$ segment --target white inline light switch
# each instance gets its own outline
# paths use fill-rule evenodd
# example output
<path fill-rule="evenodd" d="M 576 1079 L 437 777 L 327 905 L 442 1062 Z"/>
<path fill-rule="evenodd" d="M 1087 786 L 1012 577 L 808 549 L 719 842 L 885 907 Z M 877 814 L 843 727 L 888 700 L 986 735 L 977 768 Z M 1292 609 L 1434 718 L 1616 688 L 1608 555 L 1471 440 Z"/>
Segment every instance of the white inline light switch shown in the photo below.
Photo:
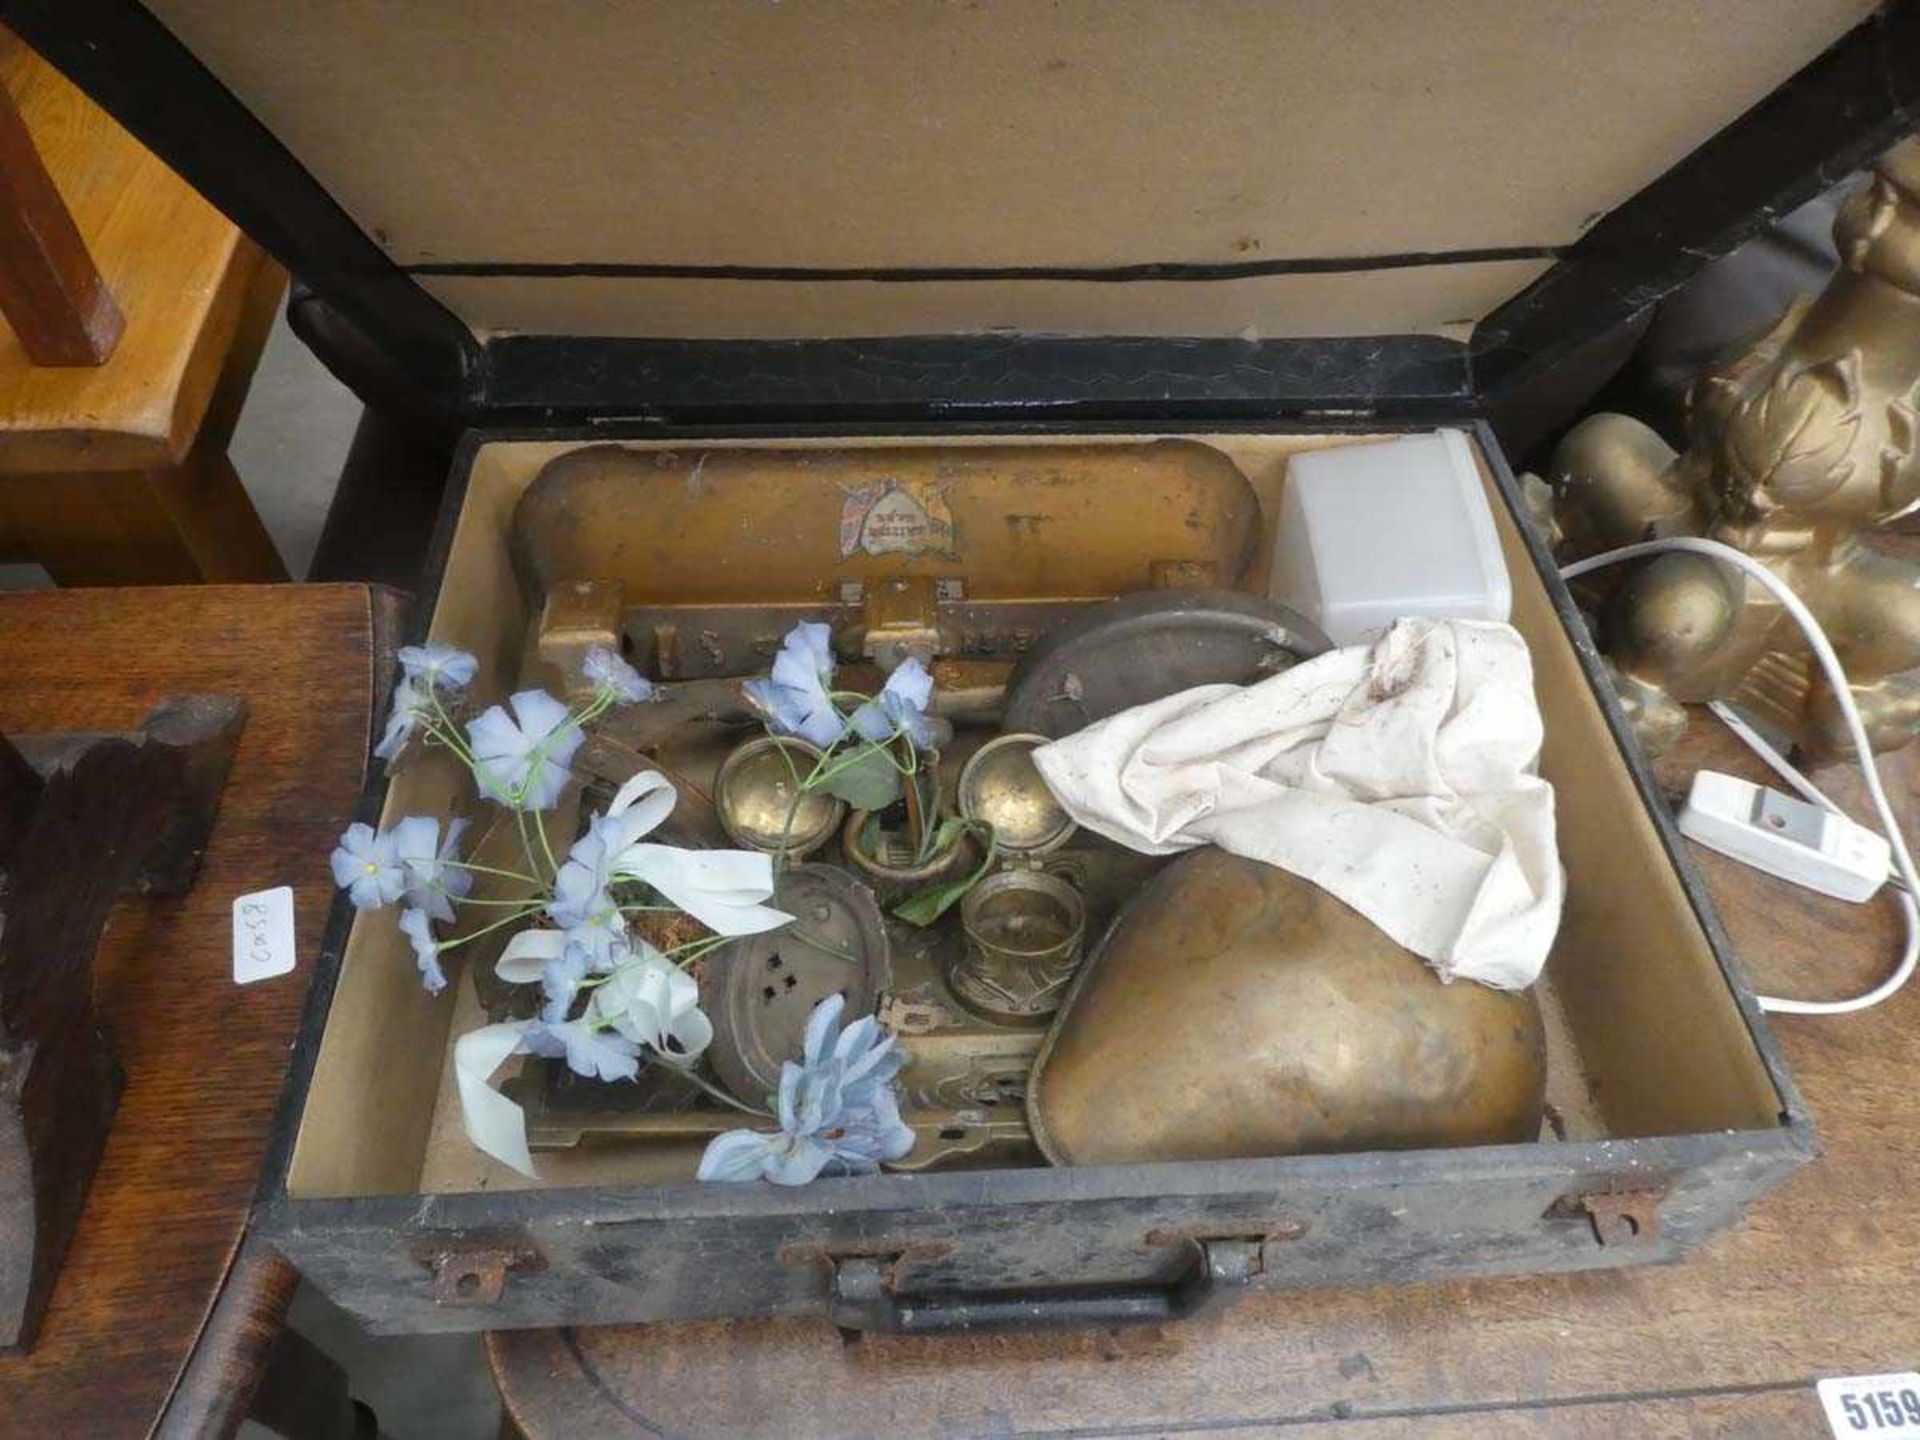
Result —
<path fill-rule="evenodd" d="M 1886 838 L 1846 818 L 1782 792 L 1717 772 L 1704 770 L 1696 774 L 1678 823 L 1682 833 L 1704 845 L 1770 874 L 1833 897 L 1857 903 L 1870 899 L 1890 875 L 1891 849 Z"/>

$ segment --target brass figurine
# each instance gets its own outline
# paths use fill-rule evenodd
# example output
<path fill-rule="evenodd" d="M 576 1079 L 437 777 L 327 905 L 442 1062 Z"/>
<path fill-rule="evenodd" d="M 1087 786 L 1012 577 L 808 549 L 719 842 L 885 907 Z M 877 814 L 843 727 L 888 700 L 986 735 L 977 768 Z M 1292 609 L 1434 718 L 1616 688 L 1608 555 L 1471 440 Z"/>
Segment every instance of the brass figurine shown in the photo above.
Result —
<path fill-rule="evenodd" d="M 1842 209 L 1834 228 L 1843 265 L 1819 296 L 1793 304 L 1765 337 L 1698 379 L 1689 397 L 1689 447 L 1678 455 L 1648 427 L 1622 414 L 1595 414 L 1571 430 L 1552 457 L 1556 523 L 1573 558 L 1658 536 L 1701 535 L 1732 545 L 1764 561 L 1802 597 L 1836 645 L 1874 750 L 1903 746 L 1920 730 L 1920 680 L 1907 673 L 1920 665 L 1920 568 L 1872 549 L 1864 536 L 1915 509 L 1920 495 L 1920 137 L 1894 146 Z M 1848 748 L 1837 707 L 1794 622 L 1763 588 L 1700 555 L 1675 553 L 1601 575 L 1602 639 L 1626 708 L 1644 744 L 1657 754 L 1686 724 L 1682 703 L 1725 698 L 1789 735 L 1814 759 Z"/>

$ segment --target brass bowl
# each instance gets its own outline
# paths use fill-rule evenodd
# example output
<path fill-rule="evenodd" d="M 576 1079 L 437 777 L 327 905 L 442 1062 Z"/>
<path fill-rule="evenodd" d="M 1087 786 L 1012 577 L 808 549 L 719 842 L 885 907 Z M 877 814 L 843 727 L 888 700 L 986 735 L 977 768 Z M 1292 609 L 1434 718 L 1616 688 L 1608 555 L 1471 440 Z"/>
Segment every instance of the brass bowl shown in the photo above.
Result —
<path fill-rule="evenodd" d="M 791 737 L 762 736 L 745 742 L 727 755 L 715 777 L 715 805 L 722 828 L 737 845 L 772 855 L 784 852 L 795 861 L 818 849 L 838 829 L 846 802 L 823 791 L 800 793 L 797 782 L 813 770 L 823 752 L 807 742 Z"/>
<path fill-rule="evenodd" d="M 1027 1096 L 1035 1142 L 1055 1165 L 1217 1159 L 1521 1142 L 1538 1138 L 1546 1072 L 1544 1026 L 1535 997 L 1461 980 L 1447 985 L 1421 960 L 1344 903 L 1288 872 L 1207 847 L 1168 865 L 1125 907 L 1076 979 L 1036 1060 Z"/>
<path fill-rule="evenodd" d="M 1075 832 L 1075 823 L 1049 789 L 1033 761 L 1033 750 L 1050 742 L 1042 735 L 1015 733 L 998 736 L 974 753 L 961 771 L 957 794 L 961 814 L 991 825 L 999 848 L 1015 853 L 1042 854 L 1058 848 Z"/>

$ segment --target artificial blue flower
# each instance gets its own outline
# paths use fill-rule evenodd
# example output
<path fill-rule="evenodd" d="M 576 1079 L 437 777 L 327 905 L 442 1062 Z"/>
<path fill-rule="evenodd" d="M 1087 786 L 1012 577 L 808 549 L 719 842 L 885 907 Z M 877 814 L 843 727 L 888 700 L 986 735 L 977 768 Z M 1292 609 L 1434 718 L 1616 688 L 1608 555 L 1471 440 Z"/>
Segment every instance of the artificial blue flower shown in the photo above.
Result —
<path fill-rule="evenodd" d="M 638 1072 L 639 1045 L 613 1030 L 595 1028 L 585 1018 L 557 1023 L 529 1022 L 523 1030 L 523 1042 L 533 1054 L 551 1058 L 564 1058 L 570 1069 L 583 1076 L 606 1081 L 634 1078 Z"/>
<path fill-rule="evenodd" d="M 842 1065 L 842 1101 L 848 1108 L 864 1108 L 874 1104 L 877 1096 L 892 1094 L 892 1082 L 906 1064 L 906 1055 L 898 1049 L 895 1039 L 874 1016 L 863 1017 L 843 1031 L 837 1030 L 837 1020 L 845 1001 L 841 995 L 829 997 L 833 1004 L 822 1003 L 811 1016 L 806 1034 L 806 1065 L 822 1066 L 830 1056 Z"/>
<path fill-rule="evenodd" d="M 547 961 L 542 971 L 540 979 L 544 1001 L 540 1019 L 546 1024 L 559 1024 L 565 1020 L 578 993 L 580 983 L 590 971 L 590 957 L 583 946 L 569 944 L 559 955 Z"/>
<path fill-rule="evenodd" d="M 632 950 L 625 921 L 616 908 L 607 908 L 593 913 L 582 923 L 568 928 L 564 933 L 567 943 L 578 947 L 587 955 L 591 972 L 606 973 L 626 959 Z"/>
<path fill-rule="evenodd" d="M 637 703 L 654 698 L 655 692 L 653 685 L 622 657 L 607 647 L 593 646 L 586 652 L 582 668 L 585 676 L 599 692 L 606 694 L 619 703 Z"/>
<path fill-rule="evenodd" d="M 727 1132 L 709 1143 L 697 1173 L 701 1180 L 746 1181 L 764 1178 L 776 1184 L 803 1185 L 830 1168 L 841 1174 L 875 1173 L 882 1161 L 902 1158 L 914 1146 L 914 1133 L 901 1120 L 892 1084 L 904 1061 L 891 1037 L 871 1016 L 840 1032 L 838 1024 L 845 998 L 836 994 L 819 1003 L 808 1020 L 802 1063 L 783 1064 L 778 1101 L 779 1132 L 770 1134 L 743 1130 Z"/>
<path fill-rule="evenodd" d="M 481 794 L 509 807 L 539 811 L 553 808 L 570 777 L 568 764 L 585 737 L 568 708 L 544 690 L 527 690 L 510 696 L 511 717 L 500 704 L 491 707 L 468 725 L 468 737 L 477 763 L 475 779 Z"/>
<path fill-rule="evenodd" d="M 916 1139 L 912 1130 L 901 1118 L 896 1090 L 890 1082 L 874 1085 L 864 1103 L 854 1103 L 843 1084 L 842 1130 L 834 1143 L 838 1155 L 857 1155 L 869 1160 L 867 1171 L 877 1170 L 879 1161 L 899 1159 L 911 1151 Z"/>
<path fill-rule="evenodd" d="M 830 626 L 819 622 L 800 622 L 788 633 L 771 667 L 770 678 L 749 680 L 742 687 L 747 697 L 765 713 L 770 727 L 779 733 L 796 735 L 821 748 L 829 748 L 844 736 L 847 723 L 834 706 L 829 692 L 834 671 Z"/>
<path fill-rule="evenodd" d="M 441 644 L 401 647 L 397 656 L 403 673 L 394 690 L 392 706 L 381 741 L 373 751 L 377 758 L 393 761 L 421 721 L 434 708 L 433 692 L 438 689 L 453 691 L 466 687 L 477 671 L 477 660 L 469 653 Z"/>
<path fill-rule="evenodd" d="M 885 742 L 897 732 L 907 735 L 914 747 L 924 751 L 932 748 L 932 735 L 925 714 L 934 686 L 933 678 L 917 658 L 908 658 L 896 666 L 879 695 L 856 709 L 851 718 L 851 725 L 863 738 L 876 743 Z"/>
<path fill-rule="evenodd" d="M 585 834 L 577 840 L 557 872 L 547 914 L 566 931 L 569 942 L 578 943 L 587 951 L 594 971 L 607 971 L 629 951 L 627 928 L 611 890 L 611 867 L 623 845 L 625 828 L 619 819 L 602 814 L 591 821 Z"/>
<path fill-rule="evenodd" d="M 459 690 L 470 683 L 477 672 L 477 660 L 472 654 L 445 644 L 429 643 L 424 645 L 402 647 L 397 653 L 397 658 L 407 680 L 429 689 Z"/>
<path fill-rule="evenodd" d="M 345 831 L 330 858 L 332 873 L 337 885 L 346 890 L 353 905 L 360 909 L 376 909 L 398 900 L 407 889 L 407 877 L 392 833 L 378 832 L 365 823 L 355 822 Z"/>
<path fill-rule="evenodd" d="M 393 760 L 428 711 L 429 705 L 427 694 L 409 677 L 403 677 L 395 687 L 392 706 L 381 741 L 374 749 L 375 757 L 389 761 Z"/>
<path fill-rule="evenodd" d="M 457 865 L 458 843 L 468 821 L 454 818 L 447 824 L 444 841 L 440 837 L 440 822 L 433 817 L 409 816 L 398 822 L 390 831 L 406 875 L 406 902 L 425 911 L 430 918 L 449 923 L 454 919 L 453 901 L 465 897 L 472 889 L 473 873 Z"/>
<path fill-rule="evenodd" d="M 445 988 L 447 980 L 437 958 L 439 947 L 432 934 L 428 915 L 420 909 L 409 907 L 402 910 L 399 921 L 399 928 L 412 944 L 424 987 L 430 994 L 437 995 Z"/>
<path fill-rule="evenodd" d="M 618 907 L 608 891 L 612 880 L 611 865 L 624 830 L 617 819 L 601 814 L 590 821 L 586 831 L 573 845 L 556 873 L 552 898 L 547 906 L 548 914 L 561 928 L 570 928 L 583 923 L 599 910 Z"/>

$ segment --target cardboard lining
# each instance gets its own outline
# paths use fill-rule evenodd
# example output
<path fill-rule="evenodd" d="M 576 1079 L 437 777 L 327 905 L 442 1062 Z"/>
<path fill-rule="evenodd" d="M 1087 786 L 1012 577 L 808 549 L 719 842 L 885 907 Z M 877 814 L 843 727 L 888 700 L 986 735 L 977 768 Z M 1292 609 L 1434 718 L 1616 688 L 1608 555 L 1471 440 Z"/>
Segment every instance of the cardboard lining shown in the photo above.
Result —
<path fill-rule="evenodd" d="M 1363 0 L 1337 5 L 1301 0 L 1116 0 L 964 6 L 917 0 L 804 3 L 557 0 L 536 17 L 503 0 L 397 6 L 365 0 L 318 6 L 287 0 L 150 0 L 149 8 L 242 100 L 398 264 L 802 266 L 835 269 L 1213 264 L 1562 247 L 1764 96 L 1875 8 L 1870 0 Z M 475 328 L 578 334 L 577 312 L 595 302 L 659 335 L 652 286 L 692 287 L 680 310 L 705 311 L 708 280 L 606 279 L 590 303 L 572 281 L 462 280 L 444 294 Z M 889 290 L 886 328 L 862 330 L 859 282 L 827 282 L 812 306 L 831 334 L 922 334 L 1028 323 L 985 281 L 958 293 L 916 284 Z M 1191 304 L 1193 322 L 1132 332 L 1099 311 L 1053 319 L 1064 333 L 1225 333 L 1211 284 L 1191 283 L 1157 303 L 1166 317 Z M 1324 335 L 1407 328 L 1356 291 L 1324 291 L 1293 333 Z M 1406 310 L 1457 318 L 1437 293 L 1455 282 L 1444 265 L 1411 270 L 1402 284 L 1437 288 Z"/>
<path fill-rule="evenodd" d="M 1568 911 L 1542 988 L 1549 1024 L 1550 1097 L 1569 1121 L 1569 1138 L 1653 1136 L 1773 1127 L 1782 1104 L 1717 962 L 1502 500 L 1493 506 L 1513 583 L 1513 622 L 1530 643 L 1547 734 L 1542 769 L 1557 788 L 1561 855 L 1569 876 Z M 292 1198 L 524 1188 L 528 1182 L 472 1151 L 464 1137 L 450 1083 L 451 1038 L 483 1020 L 464 971 L 447 1000 L 428 1000 L 390 914 L 359 917 L 350 934 L 287 1179 Z M 532 608 L 515 583 L 506 544 L 514 503 L 545 461 L 580 442 L 498 442 L 478 449 L 431 628 L 432 638 L 472 649 L 482 660 L 475 693 L 490 700 L 519 684 Z M 1268 519 L 1256 576 L 1264 578 L 1287 457 L 1302 450 L 1381 437 L 1316 435 L 1191 435 L 1226 452 L 1248 474 Z M 689 1156 L 611 1151 L 539 1158 L 544 1185 L 642 1184 L 690 1174 Z M 447 813 L 457 793 L 473 804 L 453 765 L 433 761 L 407 766 L 391 784 L 382 823 L 408 813 Z M 970 436 L 713 442 L 841 449 L 875 445 L 1077 444 L 1085 439 Z M 686 449 L 680 440 L 635 447 Z"/>

